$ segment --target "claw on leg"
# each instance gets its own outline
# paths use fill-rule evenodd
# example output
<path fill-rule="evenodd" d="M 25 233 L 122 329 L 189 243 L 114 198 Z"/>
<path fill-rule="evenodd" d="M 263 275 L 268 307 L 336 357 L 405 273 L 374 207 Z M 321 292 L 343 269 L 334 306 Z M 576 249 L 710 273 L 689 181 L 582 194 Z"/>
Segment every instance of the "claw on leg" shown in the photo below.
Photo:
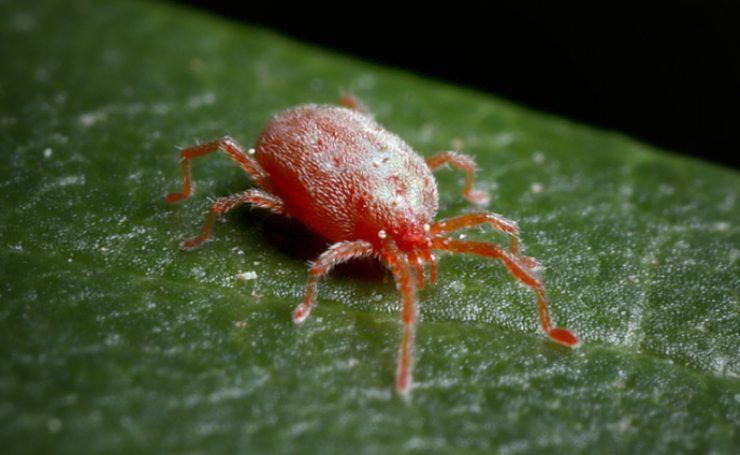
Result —
<path fill-rule="evenodd" d="M 555 342 L 569 347 L 574 348 L 578 347 L 580 343 L 577 337 L 569 329 L 557 327 L 550 330 L 548 334 L 549 338 Z"/>
<path fill-rule="evenodd" d="M 280 198 L 263 190 L 257 189 L 249 189 L 247 191 L 216 199 L 211 206 L 202 230 L 199 235 L 183 241 L 180 246 L 181 250 L 189 251 L 199 247 L 210 235 L 211 230 L 217 216 L 227 212 L 243 204 L 247 203 L 262 208 L 266 209 L 278 214 L 284 213 L 284 203 Z"/>
<path fill-rule="evenodd" d="M 269 186 L 267 175 L 254 158 L 247 153 L 230 137 L 225 138 L 204 144 L 186 148 L 181 151 L 181 167 L 183 187 L 181 192 L 171 192 L 164 195 L 164 199 L 169 203 L 174 203 L 190 196 L 191 190 L 191 181 L 189 164 L 192 159 L 212 153 L 218 150 L 222 150 L 226 152 L 232 160 L 238 163 L 240 167 L 252 176 L 252 177 L 260 187 L 267 189 Z"/>
<path fill-rule="evenodd" d="M 311 309 L 311 304 L 301 303 L 295 310 L 293 315 L 293 319 L 294 323 L 299 324 L 303 322 L 309 316 Z"/>
<path fill-rule="evenodd" d="M 476 164 L 472 157 L 453 151 L 446 151 L 434 155 L 426 159 L 426 163 L 432 171 L 446 164 L 448 164 L 466 173 L 466 177 L 463 189 L 463 196 L 467 201 L 477 205 L 486 205 L 489 201 L 489 197 L 486 192 L 472 188 L 473 182 L 473 175 L 476 168 Z"/>
<path fill-rule="evenodd" d="M 543 332 L 553 341 L 563 345 L 575 348 L 579 345 L 579 340 L 569 329 L 558 327 L 552 329 L 550 317 L 543 287 L 538 278 L 533 275 L 525 263 L 524 265 L 519 257 L 505 251 L 492 244 L 482 242 L 455 240 L 442 237 L 438 237 L 433 240 L 433 248 L 445 251 L 460 253 L 468 253 L 488 258 L 501 260 L 513 275 L 521 282 L 534 290 L 537 296 L 538 311 Z"/>

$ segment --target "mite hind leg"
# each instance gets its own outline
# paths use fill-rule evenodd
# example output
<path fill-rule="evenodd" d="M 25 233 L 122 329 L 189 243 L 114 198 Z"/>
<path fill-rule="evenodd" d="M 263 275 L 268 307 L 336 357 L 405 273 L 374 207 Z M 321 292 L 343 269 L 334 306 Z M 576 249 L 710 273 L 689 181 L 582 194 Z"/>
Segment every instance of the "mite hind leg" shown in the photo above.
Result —
<path fill-rule="evenodd" d="M 168 203 L 173 203 L 190 196 L 191 188 L 190 168 L 189 164 L 192 159 L 212 153 L 218 150 L 223 150 L 246 172 L 251 176 L 259 186 L 265 189 L 269 189 L 269 181 L 266 173 L 255 159 L 250 155 L 251 149 L 250 152 L 245 152 L 231 137 L 226 137 L 221 139 L 207 143 L 183 149 L 181 152 L 181 165 L 183 188 L 181 192 L 171 192 L 166 194 L 164 198 Z"/>
<path fill-rule="evenodd" d="M 448 164 L 466 173 L 466 177 L 463 189 L 463 197 L 468 201 L 477 205 L 484 205 L 488 203 L 489 199 L 488 195 L 483 190 L 475 190 L 472 188 L 473 184 L 473 177 L 476 167 L 476 163 L 472 157 L 453 151 L 444 151 L 436 154 L 426 159 L 427 166 L 433 171 L 442 166 Z"/>
<path fill-rule="evenodd" d="M 259 189 L 249 189 L 247 191 L 216 199 L 212 204 L 207 216 L 201 233 L 197 236 L 186 240 L 181 243 L 181 249 L 186 250 L 191 250 L 196 248 L 202 244 L 209 236 L 216 217 L 246 203 L 269 210 L 277 214 L 285 214 L 285 207 L 283 201 L 277 196 L 271 194 Z"/>
<path fill-rule="evenodd" d="M 438 237 L 433 240 L 433 248 L 454 253 L 468 253 L 488 258 L 501 260 L 512 274 L 521 282 L 534 290 L 537 296 L 538 311 L 542 329 L 551 340 L 570 347 L 576 347 L 580 341 L 568 328 L 552 327 L 543 286 L 537 277 L 532 274 L 530 270 L 515 257 L 494 245 L 489 243 L 448 239 L 449 238 Z"/>

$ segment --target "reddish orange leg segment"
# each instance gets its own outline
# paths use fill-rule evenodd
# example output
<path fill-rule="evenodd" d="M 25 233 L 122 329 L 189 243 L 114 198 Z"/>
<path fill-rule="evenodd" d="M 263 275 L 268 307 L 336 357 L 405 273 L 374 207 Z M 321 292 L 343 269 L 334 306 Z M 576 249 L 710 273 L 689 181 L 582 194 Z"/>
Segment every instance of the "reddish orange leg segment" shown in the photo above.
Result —
<path fill-rule="evenodd" d="M 507 219 L 500 215 L 488 212 L 483 212 L 479 213 L 470 213 L 433 223 L 430 227 L 431 234 L 444 234 L 486 223 L 496 230 L 508 234 L 510 241 L 510 252 L 517 257 L 530 269 L 536 267 L 536 261 L 532 258 L 520 255 L 519 250 L 519 231 L 515 222 Z"/>
<path fill-rule="evenodd" d="M 424 274 L 423 261 L 421 256 L 414 251 L 408 252 L 408 262 L 410 266 L 414 268 L 416 272 L 417 286 L 419 289 L 423 289 L 425 285 L 424 280 Z"/>
<path fill-rule="evenodd" d="M 284 202 L 278 197 L 259 189 L 251 189 L 244 192 L 216 199 L 213 203 L 210 209 L 200 235 L 183 241 L 181 245 L 181 249 L 186 250 L 190 250 L 194 249 L 204 242 L 209 236 L 214 222 L 217 216 L 245 203 L 249 203 L 258 207 L 267 209 L 278 214 L 284 213 Z"/>
<path fill-rule="evenodd" d="M 542 328 L 551 340 L 570 347 L 578 346 L 578 339 L 570 330 L 563 328 L 552 328 L 550 317 L 547 307 L 547 302 L 542 284 L 518 258 L 491 244 L 482 242 L 455 240 L 438 237 L 433 240 L 433 248 L 456 253 L 468 253 L 488 258 L 501 260 L 513 275 L 524 284 L 532 288 L 536 292 L 539 315 Z"/>
<path fill-rule="evenodd" d="M 356 97 L 349 93 L 343 93 L 337 101 L 338 106 L 344 107 L 365 115 L 370 115 L 369 112 L 362 102 L 357 99 Z"/>
<path fill-rule="evenodd" d="M 448 164 L 467 173 L 463 189 L 463 197 L 471 203 L 479 205 L 485 205 L 488 201 L 488 196 L 484 191 L 472 189 L 473 181 L 473 175 L 476 168 L 476 162 L 469 156 L 452 151 L 446 151 L 434 155 L 426 159 L 426 163 L 432 171 L 446 164 Z"/>
<path fill-rule="evenodd" d="M 167 193 L 164 197 L 167 202 L 173 203 L 190 196 L 191 190 L 191 184 L 189 163 L 192 159 L 209 154 L 221 149 L 225 151 L 233 160 L 239 164 L 241 168 L 251 175 L 258 185 L 265 189 L 269 188 L 267 175 L 254 158 L 247 153 L 231 138 L 225 136 L 225 138 L 197 146 L 186 148 L 181 151 L 181 164 L 183 187 L 181 192 L 175 192 Z"/>
<path fill-rule="evenodd" d="M 372 255 L 374 251 L 371 243 L 363 240 L 347 241 L 335 243 L 326 251 L 320 255 L 316 262 L 313 263 L 309 271 L 309 277 L 304 302 L 297 307 L 293 315 L 293 321 L 296 323 L 301 323 L 307 318 L 315 303 L 316 299 L 317 287 L 319 278 L 330 271 L 333 267 L 343 262 L 356 258 Z"/>
<path fill-rule="evenodd" d="M 402 297 L 402 309 L 403 333 L 398 365 L 396 386 L 399 394 L 406 400 L 410 397 L 411 378 L 416 315 L 416 281 L 412 278 L 410 267 L 406 258 L 393 243 L 387 243 L 384 249 L 384 258 L 393 275 Z"/>
<path fill-rule="evenodd" d="M 419 253 L 422 255 L 422 259 L 429 264 L 429 282 L 431 286 L 435 283 L 437 276 L 437 259 L 435 255 L 428 249 L 424 249 Z"/>

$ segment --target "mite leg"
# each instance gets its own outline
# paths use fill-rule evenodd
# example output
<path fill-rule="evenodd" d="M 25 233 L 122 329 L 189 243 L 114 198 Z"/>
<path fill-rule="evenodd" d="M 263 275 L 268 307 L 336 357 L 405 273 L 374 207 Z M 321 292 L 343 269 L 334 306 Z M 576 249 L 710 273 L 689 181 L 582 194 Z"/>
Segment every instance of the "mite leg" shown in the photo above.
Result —
<path fill-rule="evenodd" d="M 466 177 L 463 189 L 463 197 L 471 203 L 479 205 L 485 205 L 488 201 L 488 196 L 484 191 L 472 189 L 473 181 L 473 175 L 476 168 L 475 161 L 469 156 L 452 151 L 446 151 L 434 155 L 426 159 L 426 163 L 431 170 L 435 170 L 445 164 L 449 164 L 458 169 L 466 172 Z"/>
<path fill-rule="evenodd" d="M 224 151 L 246 172 L 251 175 L 257 184 L 264 189 L 269 189 L 269 183 L 267 175 L 254 158 L 247 153 L 230 137 L 225 138 L 200 145 L 183 149 L 181 152 L 181 164 L 183 187 L 181 192 L 171 192 L 166 194 L 164 198 L 167 202 L 172 203 L 189 197 L 191 192 L 191 187 L 189 161 L 195 158 L 209 154 L 220 149 Z"/>
<path fill-rule="evenodd" d="M 536 293 L 540 320 L 542 329 L 552 341 L 574 348 L 579 343 L 577 338 L 570 330 L 563 328 L 552 328 L 544 290 L 541 283 L 519 259 L 494 245 L 482 242 L 464 241 L 438 237 L 433 240 L 433 247 L 440 250 L 458 253 L 468 253 L 478 255 L 483 257 L 501 260 L 513 275 L 523 283 L 533 289 Z"/>
<path fill-rule="evenodd" d="M 431 253 L 431 251 L 427 249 L 423 249 L 421 253 L 423 260 L 427 262 L 429 266 L 429 283 L 434 284 L 436 280 L 437 276 L 437 259 L 435 255 Z"/>
<path fill-rule="evenodd" d="M 435 234 L 444 234 L 458 230 L 486 223 L 496 230 L 508 234 L 510 241 L 510 252 L 517 257 L 529 268 L 534 268 L 537 262 L 532 258 L 520 255 L 519 250 L 519 231 L 515 222 L 507 219 L 500 215 L 488 212 L 470 213 L 434 223 L 430 226 L 430 233 Z"/>
<path fill-rule="evenodd" d="M 335 266 L 350 259 L 373 255 L 374 251 L 372 244 L 366 241 L 359 240 L 357 241 L 344 241 L 333 244 L 328 250 L 321 254 L 317 260 L 311 266 L 309 273 L 309 278 L 304 302 L 297 307 L 293 315 L 293 321 L 296 323 L 301 323 L 307 318 L 313 306 L 315 305 L 318 280 L 321 276 L 327 273 Z"/>
<path fill-rule="evenodd" d="M 405 256 L 392 244 L 388 244 L 388 249 L 384 254 L 386 263 L 390 268 L 402 297 L 402 310 L 403 332 L 402 341 L 399 356 L 396 387 L 399 394 L 405 399 L 409 399 L 411 380 L 415 326 L 417 309 L 416 294 L 416 283 L 411 274 L 410 266 Z"/>
<path fill-rule="evenodd" d="M 416 251 L 412 251 L 408 253 L 408 261 L 410 266 L 414 267 L 416 272 L 417 286 L 419 289 L 423 289 L 425 285 L 424 281 L 424 277 L 423 258 Z"/>
<path fill-rule="evenodd" d="M 209 236 L 214 222 L 217 216 L 243 204 L 248 203 L 258 207 L 266 209 L 278 214 L 285 214 L 283 201 L 278 197 L 259 189 L 250 189 L 244 192 L 216 199 L 212 204 L 204 224 L 201 234 L 195 237 L 183 241 L 181 245 L 181 249 L 186 250 L 191 250 L 197 247 L 205 241 Z"/>
<path fill-rule="evenodd" d="M 349 93 L 343 93 L 337 101 L 338 105 L 355 111 L 362 114 L 370 116 L 369 112 L 362 102 L 357 99 L 356 97 Z"/>

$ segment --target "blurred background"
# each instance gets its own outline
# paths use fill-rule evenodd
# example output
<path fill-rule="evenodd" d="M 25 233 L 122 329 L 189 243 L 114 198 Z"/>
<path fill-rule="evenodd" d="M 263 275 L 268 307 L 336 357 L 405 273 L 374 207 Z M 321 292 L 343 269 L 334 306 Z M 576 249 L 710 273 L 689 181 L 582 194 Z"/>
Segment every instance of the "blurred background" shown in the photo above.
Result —
<path fill-rule="evenodd" d="M 501 2 L 485 6 L 473 6 L 460 2 L 412 8 L 400 3 L 390 6 L 377 3 L 354 2 L 332 7 L 312 3 L 298 7 L 276 2 L 242 4 L 218 0 L 183 0 L 179 1 L 219 15 L 269 28 L 296 39 L 384 65 L 396 67 L 443 81 L 485 91 L 529 107 L 604 128 L 617 130 L 659 147 L 738 168 L 740 144 L 740 0 L 724 0 L 623 3 L 571 6 L 558 2 Z"/>

